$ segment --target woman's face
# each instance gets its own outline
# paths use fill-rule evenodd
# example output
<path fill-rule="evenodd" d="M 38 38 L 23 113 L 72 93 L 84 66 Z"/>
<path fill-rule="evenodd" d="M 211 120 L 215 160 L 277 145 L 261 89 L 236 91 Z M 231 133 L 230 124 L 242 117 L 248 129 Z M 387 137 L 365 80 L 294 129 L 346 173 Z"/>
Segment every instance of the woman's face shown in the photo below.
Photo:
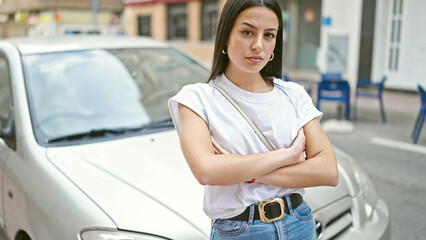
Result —
<path fill-rule="evenodd" d="M 230 33 L 227 43 L 227 53 L 230 60 L 227 71 L 241 71 L 244 73 L 258 73 L 268 62 L 272 55 L 276 42 L 276 36 L 278 32 L 279 22 L 277 16 L 272 9 L 264 7 L 250 7 L 239 14 Z"/>

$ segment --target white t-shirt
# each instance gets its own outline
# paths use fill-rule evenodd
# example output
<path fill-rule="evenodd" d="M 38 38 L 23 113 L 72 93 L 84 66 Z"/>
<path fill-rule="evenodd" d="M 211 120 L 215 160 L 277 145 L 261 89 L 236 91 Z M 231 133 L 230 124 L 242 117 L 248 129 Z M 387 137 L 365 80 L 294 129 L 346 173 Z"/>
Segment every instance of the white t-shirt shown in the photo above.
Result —
<path fill-rule="evenodd" d="M 256 124 L 275 149 L 290 147 L 300 128 L 313 119 L 322 117 L 322 113 L 316 109 L 310 97 L 301 85 L 291 82 L 287 82 L 274 78 L 274 89 L 266 93 L 256 93 L 245 91 L 234 84 L 223 74 L 212 81 L 226 91 L 242 108 Z M 219 145 L 230 153 L 244 155 L 269 151 L 246 121 L 230 102 L 217 90 L 205 83 L 198 83 L 185 86 L 179 93 L 169 100 L 169 107 L 174 124 L 179 134 L 180 126 L 180 119 L 178 109 L 178 103 L 185 105 L 201 117 L 207 124 L 211 135 Z M 204 211 L 211 219 L 230 218 L 242 213 L 251 204 L 293 193 L 304 193 L 304 189 L 296 189 L 284 188 L 255 182 L 252 184 L 244 182 L 235 185 L 219 186 L 205 186 L 204 201 Z"/>

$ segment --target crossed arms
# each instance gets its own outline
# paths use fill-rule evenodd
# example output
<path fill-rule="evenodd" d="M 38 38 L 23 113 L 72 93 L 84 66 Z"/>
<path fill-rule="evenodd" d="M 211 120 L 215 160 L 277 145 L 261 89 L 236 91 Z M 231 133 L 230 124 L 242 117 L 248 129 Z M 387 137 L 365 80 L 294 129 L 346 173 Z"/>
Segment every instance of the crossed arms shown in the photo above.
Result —
<path fill-rule="evenodd" d="M 205 185 L 219 185 L 236 184 L 256 178 L 256 182 L 290 188 L 300 188 L 318 186 L 335 186 L 338 182 L 337 162 L 331 145 L 319 122 L 316 118 L 307 123 L 299 132 L 292 145 L 288 148 L 283 148 L 272 151 L 261 153 L 244 155 L 236 154 L 229 154 L 211 139 L 207 124 L 202 118 L 186 106 L 179 104 L 179 112 L 181 121 L 180 132 L 180 142 L 183 154 L 193 174 L 200 184 Z M 304 154 L 304 150 L 306 153 L 306 160 Z"/>

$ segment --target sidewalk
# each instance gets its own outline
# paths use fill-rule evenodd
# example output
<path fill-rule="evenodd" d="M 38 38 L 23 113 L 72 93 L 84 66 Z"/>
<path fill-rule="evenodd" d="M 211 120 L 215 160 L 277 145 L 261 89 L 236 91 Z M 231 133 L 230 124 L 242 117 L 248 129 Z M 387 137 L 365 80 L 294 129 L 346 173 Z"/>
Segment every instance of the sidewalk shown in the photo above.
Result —
<path fill-rule="evenodd" d="M 418 149 L 426 154 L 426 126 L 424 126 L 418 140 L 416 145 L 412 144 L 411 134 L 413 130 L 416 119 L 420 109 L 420 100 L 419 95 L 415 92 L 409 92 L 389 90 L 385 90 L 383 94 L 383 98 L 387 122 L 383 124 L 381 120 L 379 101 L 377 99 L 363 98 L 359 98 L 356 106 L 355 103 L 355 96 L 351 96 L 351 121 L 338 121 L 335 119 L 341 119 L 343 114 L 338 111 L 338 104 L 333 102 L 321 102 L 320 108 L 324 115 L 321 121 L 325 130 L 334 133 L 349 134 L 353 131 L 364 131 L 371 136 L 373 143 L 380 144 L 380 142 L 386 142 L 383 144 L 391 144 L 393 142 L 397 144 L 407 145 Z M 357 106 L 357 121 L 353 120 L 355 111 L 353 109 Z M 312 94 L 313 101 L 316 102 L 316 94 Z"/>
<path fill-rule="evenodd" d="M 415 93 L 384 91 L 384 101 L 387 123 L 382 123 L 380 113 L 378 99 L 358 98 L 357 121 L 336 121 L 337 116 L 337 103 L 321 104 L 321 110 L 324 114 L 321 123 L 324 129 L 328 130 L 327 135 L 334 146 L 344 151 L 364 169 L 371 178 L 378 196 L 386 202 L 390 211 L 392 239 L 423 239 L 426 233 L 424 229 L 417 223 L 426 221 L 426 216 L 419 214 L 419 209 L 425 209 L 426 205 L 424 200 L 426 196 L 425 178 L 426 164 L 426 123 L 424 126 L 417 144 L 412 144 L 411 135 L 420 106 L 420 97 Z M 342 123 L 351 125 L 353 129 L 341 129 Z M 355 97 L 351 98 L 352 106 L 351 115 L 355 106 Z M 315 103 L 316 96 L 312 96 Z"/>

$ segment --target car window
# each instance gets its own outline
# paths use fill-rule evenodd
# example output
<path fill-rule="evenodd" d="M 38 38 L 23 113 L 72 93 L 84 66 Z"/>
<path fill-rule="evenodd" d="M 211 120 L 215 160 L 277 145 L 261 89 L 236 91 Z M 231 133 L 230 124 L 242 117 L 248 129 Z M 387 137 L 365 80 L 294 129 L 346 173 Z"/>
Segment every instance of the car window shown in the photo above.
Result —
<path fill-rule="evenodd" d="M 173 49 L 141 49 L 132 51 L 126 50 L 109 50 L 124 63 L 141 90 L 143 96 L 141 100 L 154 121 L 160 120 L 165 118 L 165 112 L 169 117 L 168 112 L 167 103 L 168 99 L 176 94 L 184 85 L 196 82 L 205 82 L 208 76 L 208 70 L 193 60 L 180 52 Z"/>
<path fill-rule="evenodd" d="M 204 81 L 208 78 L 208 70 L 182 53 L 170 48 L 171 49 L 148 49 L 92 50 L 31 55 L 23 57 L 25 76 L 34 131 L 37 139 L 44 143 L 49 139 L 101 129 L 126 129 L 135 128 L 170 118 L 167 103 L 168 99 L 174 95 L 186 84 Z"/>
<path fill-rule="evenodd" d="M 2 128 L 6 127 L 7 121 L 9 117 L 9 113 L 11 104 L 11 92 L 10 85 L 9 68 L 8 63 L 4 57 L 0 56 L 0 116 L 1 126 Z"/>

